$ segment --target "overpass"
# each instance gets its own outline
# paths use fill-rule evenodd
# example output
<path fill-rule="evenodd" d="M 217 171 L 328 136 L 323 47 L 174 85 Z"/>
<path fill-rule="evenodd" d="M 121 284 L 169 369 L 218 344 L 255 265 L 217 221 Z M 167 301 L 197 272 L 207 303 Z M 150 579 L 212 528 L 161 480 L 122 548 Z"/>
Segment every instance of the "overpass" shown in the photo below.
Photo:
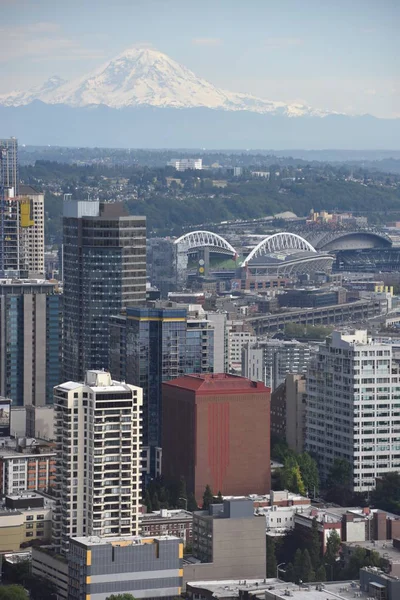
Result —
<path fill-rule="evenodd" d="M 307 325 L 337 325 L 341 324 L 362 321 L 378 315 L 382 313 L 382 305 L 380 300 L 361 300 L 354 302 L 316 308 L 304 308 L 286 312 L 267 315 L 261 315 L 245 318 L 245 321 L 251 325 L 258 336 L 284 329 L 285 324 L 292 323 Z"/>

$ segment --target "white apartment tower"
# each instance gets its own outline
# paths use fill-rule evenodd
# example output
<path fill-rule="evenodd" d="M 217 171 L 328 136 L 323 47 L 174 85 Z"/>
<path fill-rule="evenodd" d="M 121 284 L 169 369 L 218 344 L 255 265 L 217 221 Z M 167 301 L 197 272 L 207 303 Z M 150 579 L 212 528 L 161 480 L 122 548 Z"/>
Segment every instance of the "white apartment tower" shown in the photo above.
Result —
<path fill-rule="evenodd" d="M 29 208 L 29 225 L 24 227 L 23 216 L 23 210 L 21 207 L 21 226 L 20 231 L 21 261 L 24 267 L 28 272 L 28 277 L 35 277 L 45 274 L 44 255 L 44 194 L 31 186 L 19 184 L 19 193 L 22 202 L 27 201 Z"/>
<path fill-rule="evenodd" d="M 86 372 L 85 383 L 67 382 L 54 388 L 56 456 L 56 473 L 55 482 L 56 504 L 53 521 L 53 541 L 63 554 L 67 553 L 69 537 L 96 535 L 102 537 L 139 535 L 139 512 L 141 497 L 141 428 L 142 388 L 111 380 L 109 372 L 92 370 Z"/>
<path fill-rule="evenodd" d="M 383 473 L 400 470 L 400 375 L 398 365 L 393 359 L 391 345 L 375 342 L 367 336 L 367 331 L 359 330 L 347 336 L 335 331 L 320 348 L 318 354 L 310 363 L 307 374 L 307 395 L 305 449 L 318 457 L 322 478 L 326 477 L 335 458 L 345 458 L 353 467 L 353 489 L 357 492 L 364 492 L 375 488 L 375 478 Z"/>

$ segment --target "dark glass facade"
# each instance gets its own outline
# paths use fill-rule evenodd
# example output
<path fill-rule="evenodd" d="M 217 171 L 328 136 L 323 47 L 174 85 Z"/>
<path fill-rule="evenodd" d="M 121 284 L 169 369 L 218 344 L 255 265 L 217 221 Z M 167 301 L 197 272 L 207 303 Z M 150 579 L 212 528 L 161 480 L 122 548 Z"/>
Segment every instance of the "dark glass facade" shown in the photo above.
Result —
<path fill-rule="evenodd" d="M 186 309 L 168 308 L 157 309 L 135 308 L 128 308 L 123 315 L 110 317 L 110 370 L 115 378 L 143 388 L 143 445 L 153 447 L 161 446 L 162 383 L 189 373 L 213 372 L 214 331 L 207 322 L 198 320 L 188 321 Z M 155 455 L 151 455 L 151 465 L 154 469 Z"/>
<path fill-rule="evenodd" d="M 59 383 L 61 374 L 61 337 L 62 319 L 61 306 L 62 296 L 58 293 L 55 284 L 27 282 L 21 283 L 16 282 L 4 283 L 0 286 L 0 342 L 1 346 L 0 361 L 0 394 L 13 399 L 13 406 L 35 405 L 41 406 L 53 403 L 53 387 Z"/>
<path fill-rule="evenodd" d="M 63 363 L 65 380 L 82 381 L 87 370 L 109 368 L 109 317 L 126 307 L 144 304 L 146 289 L 146 228 L 145 217 L 118 216 L 118 204 L 100 205 L 97 216 L 84 214 L 91 210 L 90 202 L 76 202 L 74 207 L 69 206 L 63 222 L 64 230 L 63 268 L 64 288 L 64 344 Z"/>

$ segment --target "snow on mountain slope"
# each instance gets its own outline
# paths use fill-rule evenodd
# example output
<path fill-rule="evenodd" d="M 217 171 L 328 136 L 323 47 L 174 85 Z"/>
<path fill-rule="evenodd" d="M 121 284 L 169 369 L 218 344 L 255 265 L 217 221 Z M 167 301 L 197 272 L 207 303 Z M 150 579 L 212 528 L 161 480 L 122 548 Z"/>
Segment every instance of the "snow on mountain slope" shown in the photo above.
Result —
<path fill-rule="evenodd" d="M 16 91 L 9 94 L 4 94 L 0 95 L 0 105 L 9 106 L 19 106 L 28 104 L 33 101 L 39 99 L 44 100 L 48 94 L 52 92 L 62 85 L 67 81 L 57 76 L 52 76 L 42 84 L 34 87 L 27 91 Z"/>
<path fill-rule="evenodd" d="M 148 48 L 142 49 L 133 48 L 127 50 L 89 74 L 66 83 L 53 77 L 42 85 L 25 92 L 14 92 L 7 96 L 0 96 L 0 104 L 11 106 L 28 104 L 36 99 L 48 104 L 63 104 L 75 107 L 105 105 L 114 108 L 145 106 L 176 108 L 187 108 L 202 107 L 221 110 L 279 114 L 290 116 L 324 116 L 331 113 L 302 105 L 264 100 L 247 94 L 235 93 L 219 89 L 206 80 L 199 78 L 191 71 L 162 53 Z"/>

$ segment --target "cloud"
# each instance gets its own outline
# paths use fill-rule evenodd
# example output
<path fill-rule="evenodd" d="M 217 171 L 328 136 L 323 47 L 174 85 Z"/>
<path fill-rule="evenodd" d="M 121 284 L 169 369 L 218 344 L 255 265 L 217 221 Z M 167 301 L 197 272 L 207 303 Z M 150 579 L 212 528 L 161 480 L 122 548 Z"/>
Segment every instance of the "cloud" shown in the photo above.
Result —
<path fill-rule="evenodd" d="M 371 89 L 365 89 L 364 92 L 366 95 L 372 96 L 375 96 L 377 93 L 376 89 L 370 88 Z"/>
<path fill-rule="evenodd" d="M 270 37 L 263 41 L 265 42 L 262 44 L 266 47 L 276 49 L 281 49 L 299 46 L 303 44 L 303 40 L 301 38 L 291 37 Z"/>
<path fill-rule="evenodd" d="M 219 46 L 223 43 L 221 39 L 219 38 L 194 38 L 192 39 L 192 43 L 193 45 L 204 46 L 211 46 L 211 47 L 215 46 Z"/>
<path fill-rule="evenodd" d="M 22 26 L 12 27 L 0 27 L 0 38 L 2 41 L 2 51 L 0 54 L 0 62 L 8 62 L 12 60 L 24 58 L 33 60 L 37 63 L 39 60 L 60 59 L 86 59 L 103 57 L 102 53 L 84 47 L 77 41 L 62 34 L 61 28 L 59 24 L 51 22 L 38 22 Z"/>

